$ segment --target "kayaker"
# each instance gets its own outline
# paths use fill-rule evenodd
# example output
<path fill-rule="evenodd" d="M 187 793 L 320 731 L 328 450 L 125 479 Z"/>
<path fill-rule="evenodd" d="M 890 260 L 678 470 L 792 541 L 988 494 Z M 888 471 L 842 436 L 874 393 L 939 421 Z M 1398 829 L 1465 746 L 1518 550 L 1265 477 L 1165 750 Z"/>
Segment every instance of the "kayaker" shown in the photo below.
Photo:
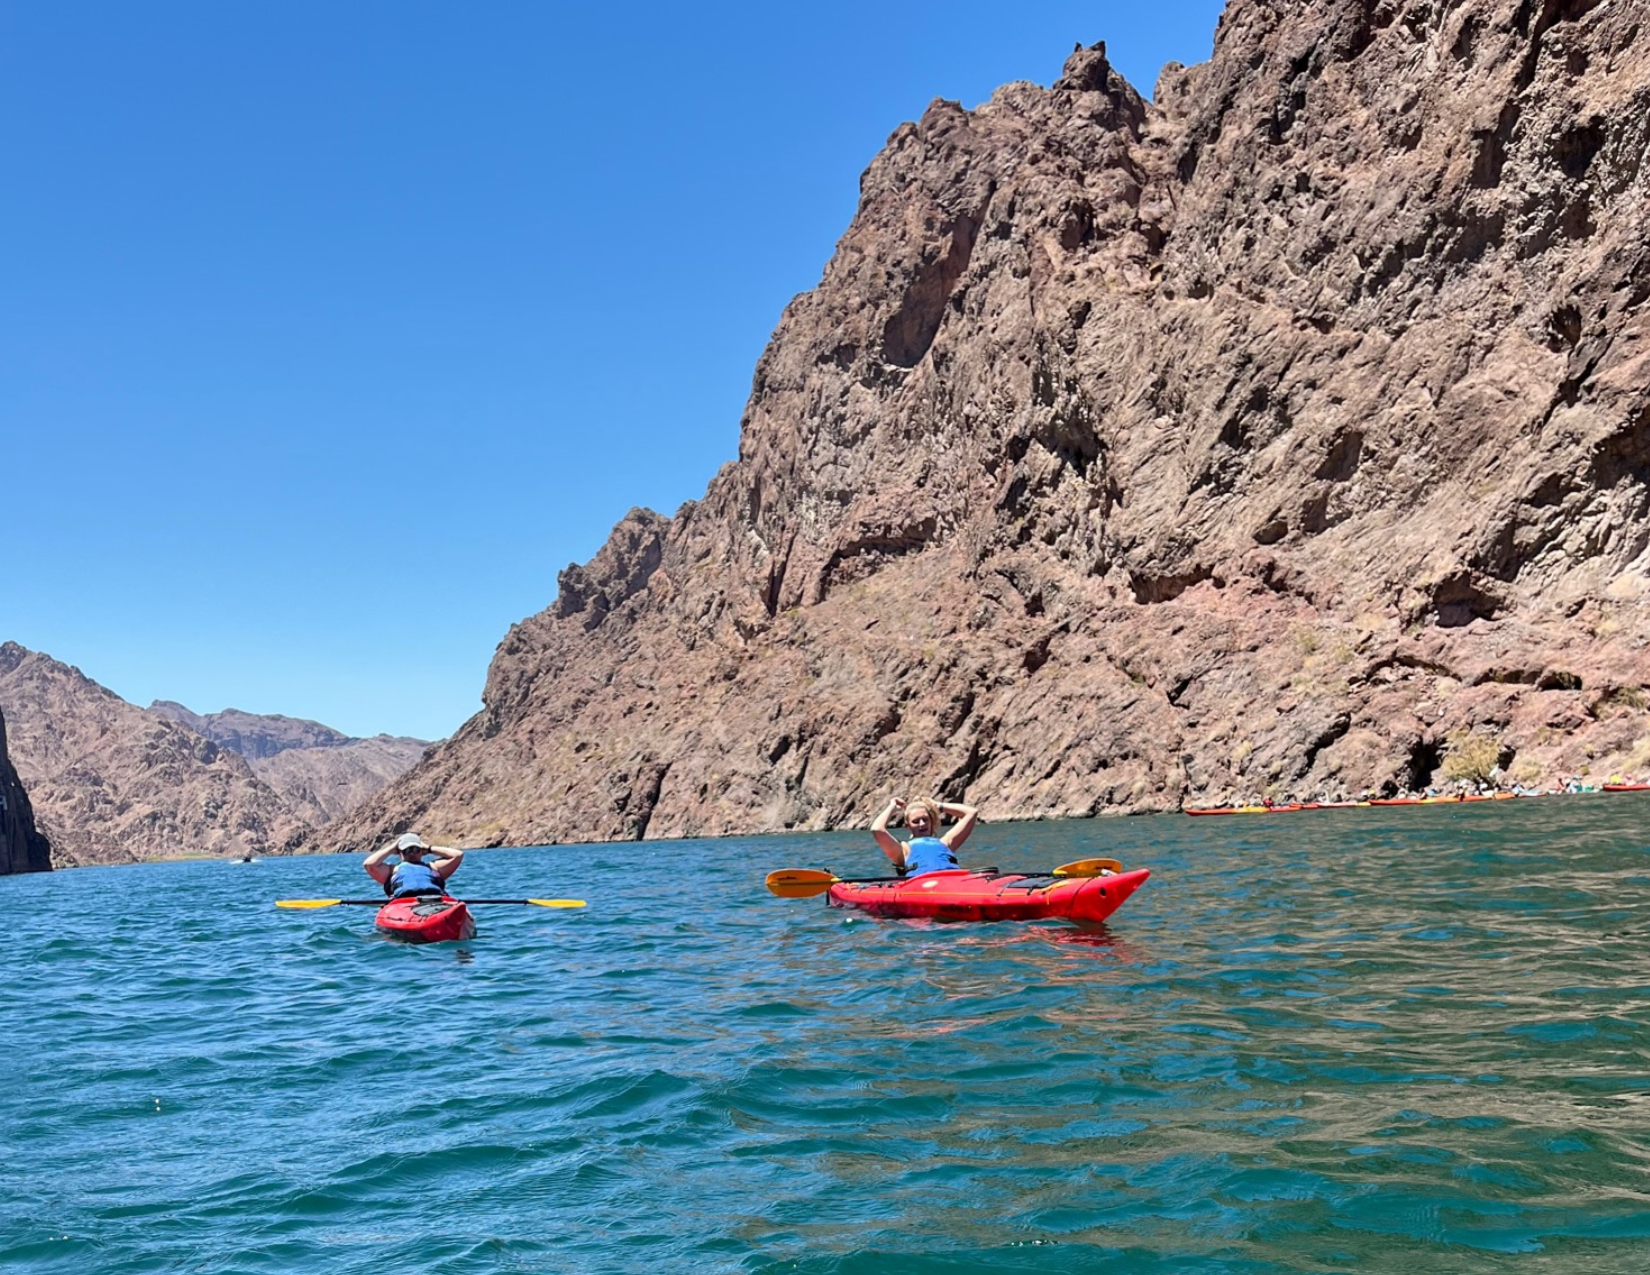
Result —
<path fill-rule="evenodd" d="M 445 883 L 462 862 L 464 851 L 450 848 L 429 846 L 417 834 L 408 833 L 368 855 L 363 863 L 366 872 L 383 887 L 388 896 L 396 898 L 428 894 L 442 895 L 446 893 Z M 400 861 L 393 869 L 386 862 L 390 857 L 399 855 Z M 433 863 L 424 863 L 423 857 L 427 851 L 436 857 Z"/>
<path fill-rule="evenodd" d="M 871 831 L 881 849 L 903 876 L 911 877 L 959 867 L 955 852 L 973 831 L 978 815 L 977 808 L 961 803 L 943 803 L 924 798 L 910 803 L 899 797 L 892 797 L 873 823 Z M 901 844 L 887 829 L 889 821 L 901 811 L 912 836 L 910 842 Z M 943 836 L 937 835 L 942 818 L 954 819 L 954 824 Z"/>

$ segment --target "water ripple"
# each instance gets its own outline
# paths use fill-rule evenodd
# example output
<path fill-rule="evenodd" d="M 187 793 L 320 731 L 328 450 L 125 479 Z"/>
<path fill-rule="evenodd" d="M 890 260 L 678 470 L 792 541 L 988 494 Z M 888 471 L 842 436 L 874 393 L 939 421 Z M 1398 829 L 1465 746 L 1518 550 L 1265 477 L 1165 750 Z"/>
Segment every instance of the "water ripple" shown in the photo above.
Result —
<path fill-rule="evenodd" d="M 359 865 L 344 858 L 90 870 L 0 881 L 19 932 L 7 1038 L 29 1042 L 1 1099 L 0 1270 L 35 1272 L 651 1272 L 1117 1272 L 1240 1275 L 1400 1269 L 1407 1275 L 1636 1270 L 1650 1260 L 1650 964 L 1650 874 L 1633 798 L 1218 821 L 1171 818 L 981 828 L 977 854 L 1026 868 L 1104 853 L 1153 867 L 1154 879 L 1104 928 L 882 922 L 762 893 L 760 875 L 777 866 L 872 867 L 875 848 L 851 835 L 657 844 L 646 857 L 670 889 L 638 897 L 633 847 L 584 847 L 475 852 L 464 867 L 465 888 L 483 898 L 573 893 L 592 901 L 583 913 L 485 908 L 474 942 L 416 949 L 378 939 L 364 908 L 281 914 L 270 899 L 358 889 Z"/>

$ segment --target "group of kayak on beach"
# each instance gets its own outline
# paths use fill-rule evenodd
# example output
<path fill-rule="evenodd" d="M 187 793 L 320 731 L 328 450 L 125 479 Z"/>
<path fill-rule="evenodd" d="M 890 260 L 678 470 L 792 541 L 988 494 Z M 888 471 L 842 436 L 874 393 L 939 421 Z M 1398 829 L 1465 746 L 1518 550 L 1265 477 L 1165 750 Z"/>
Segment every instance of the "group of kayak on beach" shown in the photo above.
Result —
<path fill-rule="evenodd" d="M 1401 792 L 1387 797 L 1369 790 L 1355 798 L 1312 800 L 1280 799 L 1271 796 L 1247 800 L 1231 806 L 1183 807 L 1185 814 L 1276 813 L 1367 806 L 1386 806 L 1469 802 L 1594 793 L 1650 790 L 1650 780 L 1636 781 L 1629 777 L 1613 776 L 1602 784 L 1588 784 L 1578 774 L 1551 788 L 1537 788 L 1515 783 L 1507 787 L 1484 784 L 1463 783 L 1453 788 L 1430 787 L 1418 792 Z"/>

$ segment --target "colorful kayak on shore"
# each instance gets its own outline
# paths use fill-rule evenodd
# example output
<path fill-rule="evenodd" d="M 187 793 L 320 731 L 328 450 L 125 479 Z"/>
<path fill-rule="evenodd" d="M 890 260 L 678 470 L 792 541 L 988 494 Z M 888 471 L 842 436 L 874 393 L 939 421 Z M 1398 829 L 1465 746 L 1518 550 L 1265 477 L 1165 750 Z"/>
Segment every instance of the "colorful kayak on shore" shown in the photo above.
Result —
<path fill-rule="evenodd" d="M 1103 921 L 1119 908 L 1151 874 L 1147 869 L 1079 877 L 954 869 L 909 878 L 868 881 L 840 881 L 829 886 L 828 903 L 832 906 L 857 909 L 879 917 L 922 918 L 946 921 L 1022 921 L 1058 919 L 1087 925 Z"/>
<path fill-rule="evenodd" d="M 1286 813 L 1295 812 L 1306 808 L 1300 803 L 1282 803 L 1270 805 L 1253 805 L 1233 807 L 1193 808 L 1185 808 L 1184 813 L 1189 816 L 1201 816 Z"/>
<path fill-rule="evenodd" d="M 391 900 L 378 910 L 374 923 L 380 931 L 406 942 L 423 943 L 463 940 L 473 937 L 476 924 L 465 902 L 449 896 L 419 896 Z"/>

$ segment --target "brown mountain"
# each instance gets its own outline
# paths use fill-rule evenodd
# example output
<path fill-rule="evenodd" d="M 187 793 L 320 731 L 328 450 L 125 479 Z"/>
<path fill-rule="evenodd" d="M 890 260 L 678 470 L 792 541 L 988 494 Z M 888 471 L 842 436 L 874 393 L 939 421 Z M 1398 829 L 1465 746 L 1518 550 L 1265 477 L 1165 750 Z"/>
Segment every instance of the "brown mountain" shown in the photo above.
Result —
<path fill-rule="evenodd" d="M 304 826 L 279 795 L 253 775 L 245 759 L 179 724 L 130 704 L 73 668 L 11 642 L 0 644 L 0 703 L 10 723 L 12 756 L 33 800 L 37 819 L 50 839 L 55 866 L 134 861 L 180 854 L 267 852 L 288 842 Z"/>
<path fill-rule="evenodd" d="M 414 765 L 429 745 L 428 741 L 382 734 L 368 738 L 354 738 L 316 722 L 279 715 L 259 715 L 232 709 L 200 716 L 177 702 L 156 700 L 148 710 L 188 726 L 209 739 L 246 757 L 254 774 L 280 794 L 306 824 L 318 825 L 349 811 Z"/>
<path fill-rule="evenodd" d="M 316 722 L 279 715 L 254 714 L 231 708 L 217 713 L 201 715 L 174 701 L 156 700 L 149 705 L 149 711 L 179 722 L 223 746 L 238 752 L 251 764 L 293 749 L 336 748 L 352 742 L 349 736 Z"/>
<path fill-rule="evenodd" d="M 0 712 L 0 875 L 28 872 L 50 871 L 50 843 L 37 829 L 30 800 L 9 758 L 4 715 Z"/>
<path fill-rule="evenodd" d="M 266 854 L 288 850 L 302 831 L 348 810 L 411 765 L 426 747 L 421 741 L 388 737 L 354 739 L 314 722 L 235 711 L 202 716 L 164 700 L 147 711 L 132 705 L 71 667 L 7 641 L 0 645 L 0 705 L 11 722 L 11 753 L 58 866 L 131 861 L 182 854 Z M 251 762 L 233 744 L 257 755 Z"/>
<path fill-rule="evenodd" d="M 1166 68 L 1149 104 L 1109 68 L 1102 46 L 1076 52 L 1053 88 L 1013 83 L 972 112 L 942 101 L 896 132 L 862 178 L 860 206 L 817 288 L 792 302 L 756 369 L 737 459 L 672 518 L 634 510 L 590 563 L 564 571 L 555 605 L 511 629 L 494 658 L 480 715 L 329 834 L 357 848 L 414 822 L 475 844 L 705 834 L 864 823 L 888 791 L 967 797 L 995 817 L 1149 810 L 1269 791 L 1307 795 L 1423 783 L 1470 731 L 1493 743 L 1510 773 L 1529 780 L 1649 764 L 1650 526 L 1650 29 L 1640 5 L 1568 0 L 1230 0 L 1207 65 Z"/>

